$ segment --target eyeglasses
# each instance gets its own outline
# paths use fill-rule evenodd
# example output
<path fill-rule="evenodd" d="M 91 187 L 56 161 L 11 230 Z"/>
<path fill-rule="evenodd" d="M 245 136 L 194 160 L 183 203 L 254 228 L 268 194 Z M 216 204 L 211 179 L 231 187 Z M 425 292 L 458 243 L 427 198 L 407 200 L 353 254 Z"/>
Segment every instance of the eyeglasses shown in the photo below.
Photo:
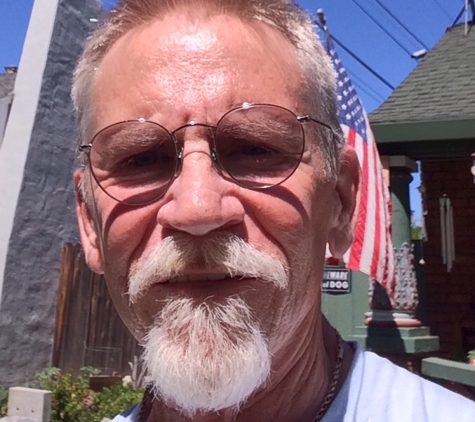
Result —
<path fill-rule="evenodd" d="M 224 114 L 215 126 L 191 121 L 170 132 L 164 127 L 157 123 L 143 119 L 123 121 L 108 126 L 98 132 L 88 144 L 79 146 L 79 150 L 87 154 L 92 175 L 102 190 L 112 198 L 121 203 L 134 206 L 144 205 L 159 199 L 165 192 L 180 172 L 183 156 L 182 140 L 178 133 L 188 127 L 201 127 L 210 130 L 212 135 L 211 157 L 218 171 L 243 187 L 254 189 L 265 189 L 281 184 L 293 174 L 299 165 L 305 149 L 305 135 L 303 124 L 309 122 L 317 122 L 322 129 L 321 133 L 329 142 L 336 134 L 330 126 L 308 116 L 298 116 L 284 107 L 268 104 L 255 104 L 245 103 L 240 106 L 232 109 Z"/>

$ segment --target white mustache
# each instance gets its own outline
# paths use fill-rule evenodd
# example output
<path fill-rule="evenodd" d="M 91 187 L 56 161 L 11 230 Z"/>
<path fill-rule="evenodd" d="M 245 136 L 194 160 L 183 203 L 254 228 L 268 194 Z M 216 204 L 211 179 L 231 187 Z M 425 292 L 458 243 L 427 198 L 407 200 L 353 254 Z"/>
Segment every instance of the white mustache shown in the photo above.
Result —
<path fill-rule="evenodd" d="M 230 277 L 255 278 L 261 281 L 273 284 L 280 289 L 286 288 L 288 284 L 288 269 L 284 263 L 264 252 L 259 250 L 236 235 L 226 232 L 221 232 L 198 238 L 184 233 L 178 233 L 167 237 L 160 242 L 145 256 L 132 266 L 129 277 L 129 286 L 128 291 L 130 302 L 134 303 L 151 285 L 171 280 L 184 275 L 185 270 L 193 265 L 212 270 L 215 273 L 222 273 Z"/>

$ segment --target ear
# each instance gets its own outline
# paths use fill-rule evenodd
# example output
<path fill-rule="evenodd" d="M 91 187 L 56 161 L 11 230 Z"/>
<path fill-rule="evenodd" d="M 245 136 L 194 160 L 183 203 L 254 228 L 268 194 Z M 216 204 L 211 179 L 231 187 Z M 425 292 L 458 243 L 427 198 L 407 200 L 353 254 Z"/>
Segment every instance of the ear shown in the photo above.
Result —
<path fill-rule="evenodd" d="M 356 196 L 358 188 L 360 167 L 359 166 L 358 159 L 352 147 L 345 145 L 340 154 L 339 161 L 340 165 L 338 177 L 334 193 L 334 203 L 333 212 L 330 229 L 328 235 L 328 242 L 330 251 L 333 257 L 340 259 L 350 246 L 353 240 L 352 218 L 356 203 Z"/>
<path fill-rule="evenodd" d="M 104 274 L 103 267 L 102 254 L 100 244 L 100 239 L 97 233 L 98 227 L 97 229 L 98 222 L 93 220 L 89 207 L 86 202 L 81 187 L 82 184 L 87 183 L 86 176 L 84 169 L 79 169 L 74 172 L 73 177 L 74 181 L 76 205 L 76 214 L 78 223 L 80 239 L 85 255 L 86 261 L 91 270 L 99 274 Z"/>

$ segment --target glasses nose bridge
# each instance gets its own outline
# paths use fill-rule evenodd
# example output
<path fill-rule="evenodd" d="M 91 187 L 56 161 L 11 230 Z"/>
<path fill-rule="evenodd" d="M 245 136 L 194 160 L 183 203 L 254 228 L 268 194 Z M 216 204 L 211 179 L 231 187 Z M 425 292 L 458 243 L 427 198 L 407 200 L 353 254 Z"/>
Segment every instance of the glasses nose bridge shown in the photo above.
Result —
<path fill-rule="evenodd" d="M 216 145 L 215 139 L 216 137 L 216 132 L 217 126 L 193 121 L 191 121 L 177 128 L 170 132 L 177 149 L 178 153 L 178 157 L 180 161 L 180 165 L 183 158 L 184 143 L 186 140 L 184 137 L 182 138 L 176 135 L 182 131 L 189 128 L 197 128 L 208 129 L 209 132 L 211 132 L 210 143 L 210 151 L 213 162 L 216 162 L 216 151 L 215 153 Z"/>

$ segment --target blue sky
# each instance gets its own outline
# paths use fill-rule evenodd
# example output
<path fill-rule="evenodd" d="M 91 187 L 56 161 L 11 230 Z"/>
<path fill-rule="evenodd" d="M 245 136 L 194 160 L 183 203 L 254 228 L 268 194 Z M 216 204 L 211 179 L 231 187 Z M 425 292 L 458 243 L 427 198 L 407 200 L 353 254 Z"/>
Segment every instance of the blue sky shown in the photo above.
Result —
<path fill-rule="evenodd" d="M 464 0 L 299 0 L 298 2 L 307 10 L 314 14 L 319 7 L 325 12 L 330 33 L 390 84 L 396 87 L 418 63 L 407 54 L 427 47 L 431 48 L 453 22 L 464 6 Z M 18 65 L 32 7 L 34 0 L 0 0 L 0 72 L 6 65 Z M 366 70 L 337 45 L 337 50 L 368 112 L 376 108 L 390 94 L 392 90 Z M 416 213 L 416 220 L 420 220 L 420 201 L 415 188 L 421 183 L 417 176 L 411 187 L 411 207 Z M 379 4 L 387 8 L 419 41 L 417 41 L 391 17 L 385 11 Z M 104 0 L 105 5 L 110 6 L 115 2 L 112 0 Z M 396 42 L 381 29 L 378 24 L 388 31 Z M 379 23 L 375 24 L 362 8 Z"/>

